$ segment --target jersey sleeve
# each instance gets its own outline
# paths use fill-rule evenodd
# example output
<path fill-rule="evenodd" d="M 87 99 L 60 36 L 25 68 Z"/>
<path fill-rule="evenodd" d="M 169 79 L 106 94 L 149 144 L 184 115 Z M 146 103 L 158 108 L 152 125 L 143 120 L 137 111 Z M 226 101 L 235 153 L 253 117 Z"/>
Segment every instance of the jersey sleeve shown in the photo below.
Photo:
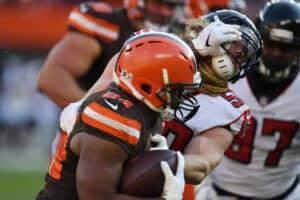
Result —
<path fill-rule="evenodd" d="M 197 113 L 191 119 L 186 122 L 186 125 L 190 127 L 193 130 L 194 134 L 198 134 L 209 129 L 216 127 L 226 127 L 235 134 L 241 131 L 245 131 L 250 124 L 251 113 L 249 107 L 239 98 L 232 92 L 228 91 L 220 96 L 214 97 L 207 95 L 201 94 L 197 95 L 198 102 L 200 103 L 200 107 Z"/>
<path fill-rule="evenodd" d="M 97 38 L 98 40 L 106 42 L 113 42 L 119 38 L 119 26 L 112 22 L 114 18 L 113 17 L 113 10 L 110 5 L 103 2 L 85 2 L 74 8 L 71 12 L 68 18 L 68 26 L 69 30 L 74 30 Z"/>
<path fill-rule="evenodd" d="M 80 123 L 77 126 L 81 132 L 85 132 L 89 134 L 109 140 L 120 145 L 128 151 L 136 146 L 139 142 L 142 126 L 141 122 L 135 119 L 125 112 L 126 113 L 119 113 L 117 107 L 112 107 L 117 105 L 110 102 L 104 103 L 106 102 L 100 99 L 91 101 L 90 102 L 88 98 L 86 103 L 85 101 L 79 111 L 79 118 L 77 123 Z"/>

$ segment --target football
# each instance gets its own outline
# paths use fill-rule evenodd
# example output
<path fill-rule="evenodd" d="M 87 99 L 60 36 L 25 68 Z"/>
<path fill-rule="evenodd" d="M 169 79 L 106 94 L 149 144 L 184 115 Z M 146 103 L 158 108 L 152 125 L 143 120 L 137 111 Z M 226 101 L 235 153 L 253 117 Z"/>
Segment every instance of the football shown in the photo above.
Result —
<path fill-rule="evenodd" d="M 162 195 L 164 184 L 164 175 L 161 169 L 160 164 L 161 161 L 166 161 L 169 165 L 174 174 L 176 173 L 177 165 L 177 160 L 176 151 L 168 150 L 157 150 L 153 151 L 148 151 L 141 155 L 129 161 L 124 167 L 123 174 L 121 179 L 120 188 L 120 192 L 124 194 L 141 197 L 158 197 Z"/>

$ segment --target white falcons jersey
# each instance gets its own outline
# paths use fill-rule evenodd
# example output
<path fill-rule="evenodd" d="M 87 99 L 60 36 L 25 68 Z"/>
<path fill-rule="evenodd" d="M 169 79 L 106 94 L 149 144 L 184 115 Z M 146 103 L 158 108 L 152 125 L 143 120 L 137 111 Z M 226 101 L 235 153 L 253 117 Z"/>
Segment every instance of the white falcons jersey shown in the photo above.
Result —
<path fill-rule="evenodd" d="M 232 92 L 228 91 L 219 96 L 214 97 L 209 95 L 201 94 L 197 95 L 196 98 L 200 105 L 200 107 L 198 111 L 191 119 L 186 122 L 186 125 L 192 129 L 195 134 L 197 134 L 212 128 L 217 127 L 221 127 L 228 126 L 232 132 L 239 132 L 242 127 L 245 128 L 247 127 L 250 117 L 250 113 L 249 108 L 246 104 Z"/>
<path fill-rule="evenodd" d="M 212 178 L 216 185 L 230 192 L 239 194 L 245 196 L 254 196 L 260 198 L 270 198 L 282 194 L 291 186 L 298 172 L 298 168 L 300 163 L 300 134 L 299 130 L 300 112 L 300 91 L 300 77 L 298 76 L 282 94 L 268 104 L 263 106 L 258 103 L 251 90 L 246 78 L 240 80 L 229 87 L 233 91 L 250 107 L 252 116 L 251 121 L 251 125 L 246 133 L 240 133 L 236 135 L 230 148 L 225 153 L 226 155 L 218 167 L 213 171 Z"/>
<path fill-rule="evenodd" d="M 185 126 L 175 120 L 168 122 L 167 121 L 164 127 L 163 134 L 167 139 L 169 145 L 171 149 L 176 150 L 184 151 L 185 146 L 186 146 L 192 137 L 202 133 L 202 132 L 215 127 L 226 127 L 230 129 L 233 133 L 238 133 L 242 128 L 243 130 L 249 126 L 250 118 L 250 112 L 249 107 L 245 104 L 232 92 L 228 91 L 219 96 L 215 97 L 204 94 L 199 94 L 195 96 L 200 106 L 198 110 L 192 118 L 185 122 Z"/>

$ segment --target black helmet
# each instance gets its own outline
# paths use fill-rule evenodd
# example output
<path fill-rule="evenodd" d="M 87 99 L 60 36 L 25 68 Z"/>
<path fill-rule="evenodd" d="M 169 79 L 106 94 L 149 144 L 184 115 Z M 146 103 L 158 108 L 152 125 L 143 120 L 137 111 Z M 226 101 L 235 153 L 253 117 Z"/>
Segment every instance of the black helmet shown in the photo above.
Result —
<path fill-rule="evenodd" d="M 282 0 L 274 0 L 267 3 L 263 9 L 261 10 L 256 22 L 257 27 L 260 32 L 264 42 L 268 46 L 277 45 L 283 48 L 290 50 L 300 50 L 300 4 L 294 1 Z M 264 75 L 267 80 L 275 82 L 293 76 L 297 73 L 299 64 L 298 60 L 299 54 L 296 53 L 293 59 L 283 56 L 285 55 L 277 56 L 272 56 L 267 53 L 263 53 L 262 59 L 264 64 L 260 66 L 260 72 Z"/>
<path fill-rule="evenodd" d="M 246 45 L 247 51 L 247 55 L 244 61 L 243 62 L 239 62 L 240 66 L 240 71 L 234 76 L 230 79 L 233 82 L 237 81 L 240 78 L 245 76 L 247 72 L 248 71 L 255 65 L 259 62 L 261 56 L 263 44 L 262 43 L 261 37 L 258 31 L 252 21 L 245 15 L 235 10 L 223 9 L 224 10 L 219 10 L 215 12 L 210 13 L 204 17 L 210 22 L 214 22 L 215 20 L 215 16 L 217 16 L 220 20 L 226 24 L 238 25 L 241 27 L 240 30 L 242 33 L 242 40 Z"/>
<path fill-rule="evenodd" d="M 261 10 L 256 22 L 257 27 L 260 32 L 263 39 L 266 43 L 268 40 L 275 41 L 281 43 L 285 43 L 290 45 L 300 47 L 300 8 L 299 4 L 294 1 L 280 0 L 282 1 L 272 1 L 268 2 L 262 10 Z"/>

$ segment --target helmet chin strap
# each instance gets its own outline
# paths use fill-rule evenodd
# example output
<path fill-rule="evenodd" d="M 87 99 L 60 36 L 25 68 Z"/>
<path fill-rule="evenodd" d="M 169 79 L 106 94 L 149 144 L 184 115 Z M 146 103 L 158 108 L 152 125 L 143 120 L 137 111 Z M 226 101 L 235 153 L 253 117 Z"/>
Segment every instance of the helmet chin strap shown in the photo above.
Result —
<path fill-rule="evenodd" d="M 155 31 L 163 32 L 167 32 L 169 31 L 169 27 L 166 25 L 159 25 L 152 22 L 146 19 L 145 18 L 144 23 L 145 28 L 148 28 Z"/>

